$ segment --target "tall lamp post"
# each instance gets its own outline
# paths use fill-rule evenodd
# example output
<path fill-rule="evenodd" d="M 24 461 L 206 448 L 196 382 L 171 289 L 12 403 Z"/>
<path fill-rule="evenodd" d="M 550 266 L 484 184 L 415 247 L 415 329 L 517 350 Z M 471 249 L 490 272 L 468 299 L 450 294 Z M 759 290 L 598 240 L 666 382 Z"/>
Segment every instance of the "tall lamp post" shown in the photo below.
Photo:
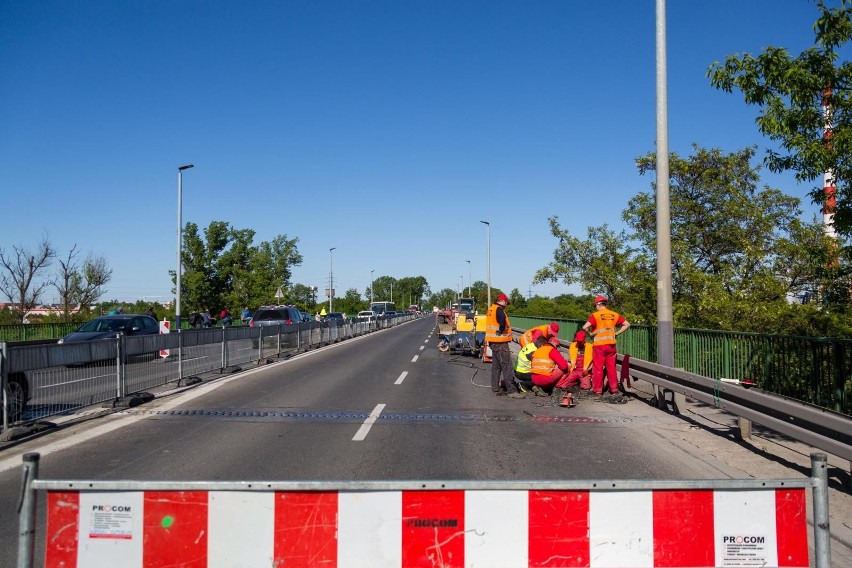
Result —
<path fill-rule="evenodd" d="M 479 221 L 487 226 L 487 298 L 488 306 L 491 307 L 491 292 L 490 267 L 491 261 L 490 238 L 490 222 L 484 221 Z"/>
<path fill-rule="evenodd" d="M 178 173 L 177 218 L 177 250 L 176 273 L 176 302 L 175 306 L 176 310 L 176 330 L 181 331 L 181 285 L 182 263 L 181 255 L 182 249 L 182 177 L 183 171 L 194 167 L 193 163 L 178 167 Z"/>
<path fill-rule="evenodd" d="M 464 290 L 463 276 L 461 274 L 460 276 L 460 284 L 459 297 L 460 299 Z"/>
<path fill-rule="evenodd" d="M 370 299 L 371 303 L 375 301 L 374 296 L 374 282 L 373 275 L 375 271 L 375 269 L 374 268 L 371 272 L 370 293 Z"/>
<path fill-rule="evenodd" d="M 337 247 L 333 247 L 329 249 L 330 255 L 330 267 L 329 290 L 329 313 L 333 312 L 332 308 L 333 304 L 332 302 L 334 293 L 333 282 L 333 251 Z"/>
<path fill-rule="evenodd" d="M 471 297 L 471 290 L 472 282 L 471 277 L 472 279 L 471 272 L 471 262 L 470 260 L 466 260 L 469 266 L 469 278 L 468 293 L 467 297 Z"/>

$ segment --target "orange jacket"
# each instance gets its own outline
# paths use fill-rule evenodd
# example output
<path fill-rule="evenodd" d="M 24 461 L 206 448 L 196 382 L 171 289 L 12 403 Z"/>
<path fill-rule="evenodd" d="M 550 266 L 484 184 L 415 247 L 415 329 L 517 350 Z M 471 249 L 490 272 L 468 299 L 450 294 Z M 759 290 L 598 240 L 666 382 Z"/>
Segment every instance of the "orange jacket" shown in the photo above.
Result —
<path fill-rule="evenodd" d="M 545 338 L 549 338 L 551 335 L 550 324 L 545 324 L 543 325 L 537 326 L 529 329 L 522 335 L 519 338 L 519 343 L 521 347 L 525 347 L 528 343 L 532 343 L 532 335 L 534 330 L 539 330 Z"/>
<path fill-rule="evenodd" d="M 486 341 L 490 343 L 503 343 L 512 341 L 512 334 L 509 317 L 504 311 L 506 326 L 502 334 L 499 333 L 499 324 L 497 318 L 497 311 L 501 306 L 495 303 L 490 306 L 487 312 L 486 319 Z"/>
<path fill-rule="evenodd" d="M 592 323 L 593 335 L 593 342 L 594 346 L 612 344 L 616 344 L 616 338 L 615 334 L 617 325 L 624 321 L 624 320 L 618 313 L 607 308 L 592 313 L 588 321 Z"/>

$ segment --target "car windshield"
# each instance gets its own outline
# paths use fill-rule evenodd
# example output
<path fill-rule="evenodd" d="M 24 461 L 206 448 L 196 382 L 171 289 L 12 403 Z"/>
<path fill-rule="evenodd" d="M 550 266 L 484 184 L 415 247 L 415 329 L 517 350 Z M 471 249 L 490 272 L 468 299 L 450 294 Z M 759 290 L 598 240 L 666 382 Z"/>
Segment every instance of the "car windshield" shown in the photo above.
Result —
<path fill-rule="evenodd" d="M 124 331 L 130 321 L 129 318 L 98 318 L 88 322 L 79 328 L 77 331 L 82 332 L 95 332 L 116 331 L 114 332 Z"/>
<path fill-rule="evenodd" d="M 329 312 L 326 317 L 329 318 L 341 318 L 342 320 L 343 316 L 342 313 L 338 312 Z"/>

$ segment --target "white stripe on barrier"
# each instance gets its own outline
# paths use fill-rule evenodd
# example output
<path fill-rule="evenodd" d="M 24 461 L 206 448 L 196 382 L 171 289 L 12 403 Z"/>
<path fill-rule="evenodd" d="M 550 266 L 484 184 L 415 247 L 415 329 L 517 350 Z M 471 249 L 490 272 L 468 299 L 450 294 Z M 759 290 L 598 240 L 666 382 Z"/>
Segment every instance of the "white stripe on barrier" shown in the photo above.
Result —
<path fill-rule="evenodd" d="M 344 493 L 338 496 L 339 515 L 338 520 L 338 567 L 343 568 L 371 568 L 379 566 L 402 566 L 401 553 L 401 525 L 400 521 L 401 501 L 401 492 L 397 491 L 382 492 Z"/>
<path fill-rule="evenodd" d="M 208 508 L 208 568 L 235 568 L 271 565 L 270 559 L 274 556 L 273 550 L 274 520 L 274 493 L 233 492 L 232 491 L 209 493 Z"/>
<path fill-rule="evenodd" d="M 528 491 L 477 491 L 465 493 L 465 559 L 468 566 L 527 566 L 528 519 Z"/>
<path fill-rule="evenodd" d="M 647 521 L 653 518 L 652 503 L 652 492 L 602 492 L 590 494 L 590 566 L 597 568 L 616 568 L 625 566 L 646 567 L 653 567 L 653 525 Z"/>

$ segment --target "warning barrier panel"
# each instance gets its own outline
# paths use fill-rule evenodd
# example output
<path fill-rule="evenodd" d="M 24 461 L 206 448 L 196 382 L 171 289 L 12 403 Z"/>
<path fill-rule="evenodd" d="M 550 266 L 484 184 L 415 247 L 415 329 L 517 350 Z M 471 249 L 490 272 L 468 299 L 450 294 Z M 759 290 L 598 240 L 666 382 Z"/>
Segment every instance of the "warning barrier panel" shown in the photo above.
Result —
<path fill-rule="evenodd" d="M 630 490 L 626 491 L 526 490 L 166 491 L 48 491 L 46 567 L 248 567 L 261 566 L 300 567 L 535 567 L 568 566 L 583 567 L 808 566 L 805 488 L 769 488 L 764 489 Z"/>

